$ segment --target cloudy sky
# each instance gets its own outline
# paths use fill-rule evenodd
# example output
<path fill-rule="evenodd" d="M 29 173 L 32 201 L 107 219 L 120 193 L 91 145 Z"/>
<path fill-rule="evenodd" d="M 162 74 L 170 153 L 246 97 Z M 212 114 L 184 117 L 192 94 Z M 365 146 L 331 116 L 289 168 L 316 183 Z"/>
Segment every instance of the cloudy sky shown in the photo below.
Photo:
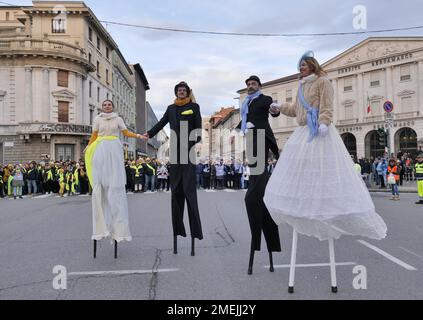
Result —
<path fill-rule="evenodd" d="M 201 107 L 203 115 L 209 115 L 224 106 L 238 105 L 237 95 L 236 91 L 242 88 L 247 77 L 252 74 L 258 74 L 264 82 L 295 73 L 298 59 L 306 50 L 314 50 L 318 60 L 324 62 L 368 37 L 368 35 L 357 35 L 326 37 L 241 37 L 165 32 L 118 26 L 108 25 L 107 29 L 118 44 L 123 54 L 130 63 L 141 63 L 151 87 L 147 97 L 159 118 L 174 98 L 173 87 L 178 81 L 185 80 L 190 84 Z M 85 0 L 100 20 L 113 21 L 133 24 L 196 30 L 249 33 L 304 33 L 353 32 L 353 8 L 358 5 L 364 5 L 367 10 L 367 30 L 408 27 L 423 25 L 423 0 L 369 0 L 357 1 L 321 0 L 317 1 L 247 0 L 156 0 Z M 378 36 L 423 35 L 423 28 L 412 31 L 372 34 Z M 30 5 L 31 1 L 8 0 L 9 4 Z"/>

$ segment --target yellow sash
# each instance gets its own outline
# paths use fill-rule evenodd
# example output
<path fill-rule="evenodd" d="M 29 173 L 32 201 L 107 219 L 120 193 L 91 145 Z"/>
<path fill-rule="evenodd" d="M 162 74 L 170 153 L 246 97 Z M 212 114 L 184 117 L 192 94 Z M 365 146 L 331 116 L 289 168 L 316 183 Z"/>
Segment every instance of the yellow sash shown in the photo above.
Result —
<path fill-rule="evenodd" d="M 99 143 L 104 140 L 108 140 L 109 141 L 118 139 L 118 137 L 114 136 L 100 136 L 90 145 L 88 147 L 85 154 L 85 160 L 87 175 L 91 184 L 92 185 L 93 185 L 92 176 L 92 163 L 93 157 Z"/>

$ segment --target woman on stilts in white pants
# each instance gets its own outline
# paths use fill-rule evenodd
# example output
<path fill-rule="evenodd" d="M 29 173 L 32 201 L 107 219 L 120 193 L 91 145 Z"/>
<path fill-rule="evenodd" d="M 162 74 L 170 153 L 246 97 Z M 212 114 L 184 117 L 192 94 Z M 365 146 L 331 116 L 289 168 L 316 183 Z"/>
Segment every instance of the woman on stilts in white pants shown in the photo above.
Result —
<path fill-rule="evenodd" d="M 128 131 L 124 123 L 123 119 L 113 112 L 114 106 L 112 101 L 107 100 L 102 103 L 102 113 L 95 118 L 93 125 L 93 133 L 88 146 L 85 150 L 85 161 L 88 175 L 92 188 L 92 204 L 93 224 L 94 258 L 96 258 L 97 242 L 102 239 L 110 237 L 115 245 L 115 260 L 117 257 L 117 243 L 124 241 L 131 241 L 132 239 L 129 227 L 127 198 L 125 189 L 126 181 L 126 174 L 124 166 L 123 148 L 119 138 L 120 133 L 127 137 L 145 139 L 142 135 L 133 133 Z"/>
<path fill-rule="evenodd" d="M 276 167 L 267 185 L 264 201 L 272 217 L 277 224 L 284 222 L 292 226 L 294 230 L 293 235 L 289 292 L 293 294 L 298 234 L 302 234 L 316 237 L 320 240 L 328 240 L 332 285 L 332 292 L 337 292 L 335 261 L 334 240 L 343 235 L 363 236 L 379 240 L 386 237 L 387 228 L 382 218 L 376 213 L 373 202 L 365 185 L 355 169 L 351 157 L 333 123 L 333 99 L 334 91 L 330 82 L 314 56 L 313 52 L 309 51 L 301 57 L 298 67 L 301 74 L 297 98 L 294 104 L 287 103 L 280 106 L 273 104 L 270 112 L 280 112 L 288 117 L 296 117 L 299 126 L 285 144 Z"/>

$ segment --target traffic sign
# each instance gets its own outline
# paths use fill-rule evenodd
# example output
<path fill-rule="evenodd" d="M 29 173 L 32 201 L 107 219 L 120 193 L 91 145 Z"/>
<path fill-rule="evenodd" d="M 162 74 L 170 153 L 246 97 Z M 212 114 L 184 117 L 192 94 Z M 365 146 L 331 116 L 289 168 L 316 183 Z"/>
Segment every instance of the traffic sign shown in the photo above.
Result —
<path fill-rule="evenodd" d="M 394 106 L 392 102 L 390 101 L 386 101 L 383 106 L 383 110 L 384 108 L 385 112 L 390 113 L 394 110 Z"/>

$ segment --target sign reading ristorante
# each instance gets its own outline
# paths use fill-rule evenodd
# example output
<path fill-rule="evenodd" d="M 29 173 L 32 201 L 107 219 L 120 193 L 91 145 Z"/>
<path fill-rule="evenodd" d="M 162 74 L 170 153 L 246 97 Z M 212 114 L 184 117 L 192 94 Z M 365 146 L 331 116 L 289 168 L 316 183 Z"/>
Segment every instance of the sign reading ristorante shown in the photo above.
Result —
<path fill-rule="evenodd" d="M 92 132 L 92 127 L 87 125 L 83 125 L 60 123 L 21 123 L 20 125 L 21 133 L 32 134 L 40 133 L 57 134 L 66 133 L 82 135 L 90 135 Z"/>

